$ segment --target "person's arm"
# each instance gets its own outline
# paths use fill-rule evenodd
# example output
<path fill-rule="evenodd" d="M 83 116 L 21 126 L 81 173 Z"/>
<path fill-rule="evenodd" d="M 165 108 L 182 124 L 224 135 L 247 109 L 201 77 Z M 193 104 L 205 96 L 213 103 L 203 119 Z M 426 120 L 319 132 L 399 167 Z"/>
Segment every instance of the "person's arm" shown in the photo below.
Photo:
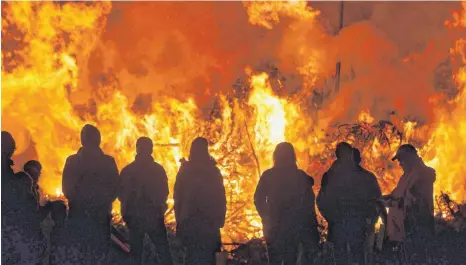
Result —
<path fill-rule="evenodd" d="M 79 174 L 77 171 L 78 169 L 76 168 L 75 161 L 73 161 L 72 157 L 68 157 L 65 164 L 63 171 L 62 180 L 62 191 L 64 195 L 68 200 L 73 201 L 75 194 L 75 190 L 78 180 Z"/>
<path fill-rule="evenodd" d="M 121 205 L 121 214 L 123 218 L 125 218 L 126 212 L 126 205 L 128 197 L 127 193 L 130 188 L 128 185 L 129 183 L 126 182 L 128 178 L 128 168 L 126 167 L 124 168 L 123 168 L 120 174 L 120 178 L 119 185 L 117 193 L 118 200 L 120 201 Z"/>
<path fill-rule="evenodd" d="M 174 201 L 174 205 L 175 217 L 177 224 L 179 224 L 181 220 L 181 215 L 183 204 L 183 196 L 185 192 L 184 183 L 184 178 L 185 170 L 184 165 L 182 165 L 179 170 L 176 177 L 174 188 L 174 196 L 173 194 Z"/>
<path fill-rule="evenodd" d="M 169 194 L 168 179 L 168 177 L 165 170 L 161 165 L 158 169 L 158 171 L 154 177 L 155 182 L 154 183 L 154 189 L 156 192 L 155 194 L 154 203 L 159 206 L 162 211 L 162 214 L 164 214 L 167 208 L 167 202 Z"/>
<path fill-rule="evenodd" d="M 109 186 L 109 200 L 114 201 L 115 201 L 118 195 L 119 190 L 121 183 L 120 185 L 120 180 L 118 168 L 115 160 L 112 156 L 110 159 L 108 175 L 109 179 L 108 188 Z"/>
<path fill-rule="evenodd" d="M 254 198 L 254 203 L 257 210 L 257 211 L 262 219 L 266 218 L 268 214 L 266 208 L 267 210 L 267 193 L 266 182 L 267 184 L 266 174 L 263 173 L 259 180 L 258 184 L 255 191 Z"/>

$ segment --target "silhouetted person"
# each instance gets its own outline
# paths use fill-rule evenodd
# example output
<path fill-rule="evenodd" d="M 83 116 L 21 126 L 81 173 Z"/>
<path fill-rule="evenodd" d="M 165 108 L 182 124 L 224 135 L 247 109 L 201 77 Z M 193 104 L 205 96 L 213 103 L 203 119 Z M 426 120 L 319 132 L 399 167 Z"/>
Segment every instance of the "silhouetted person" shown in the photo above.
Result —
<path fill-rule="evenodd" d="M 44 192 L 38 184 L 39 179 L 41 175 L 42 166 L 39 161 L 34 160 L 30 160 L 24 164 L 23 169 L 24 171 L 17 173 L 16 176 L 25 180 L 30 181 L 31 185 L 31 190 L 30 192 L 33 198 L 36 203 L 36 210 L 40 210 L 40 207 L 44 206 L 46 202 L 45 199 Z"/>
<path fill-rule="evenodd" d="M 1 178 L 2 190 L 1 201 L 2 229 L 1 233 L 2 239 L 2 264 L 35 264 L 39 261 L 43 246 L 40 237 L 40 226 L 39 228 L 40 217 L 35 210 L 36 204 L 35 200 L 31 197 L 31 180 L 28 176 L 24 177 L 20 175 L 15 174 L 12 167 L 14 164 L 11 159 L 16 149 L 16 145 L 14 140 L 10 133 L 2 131 L 2 171 Z"/>
<path fill-rule="evenodd" d="M 356 164 L 354 160 L 353 151 L 352 147 L 346 143 L 339 143 L 336 150 L 337 160 L 327 172 L 322 181 L 322 188 L 319 197 L 318 206 L 329 224 L 328 241 L 334 243 L 336 258 L 338 263 L 355 261 L 362 264 L 364 258 L 364 249 L 366 229 L 366 225 L 367 209 L 369 193 L 365 188 L 367 181 L 367 177 Z M 350 252 L 346 252 L 349 248 Z"/>
<path fill-rule="evenodd" d="M 323 174 L 321 181 L 321 186 L 317 198 L 317 205 L 321 214 L 325 218 L 328 223 L 328 237 L 331 237 L 332 227 L 332 218 L 331 214 L 336 206 L 334 205 L 324 205 L 330 200 L 325 200 L 325 198 L 332 195 L 326 192 L 330 176 L 331 176 L 333 172 L 337 170 L 340 166 L 351 167 L 353 166 L 354 162 L 350 160 L 342 154 L 346 154 L 353 151 L 351 145 L 345 142 L 340 142 L 336 147 L 335 153 L 336 159 L 332 164 L 328 171 Z"/>
<path fill-rule="evenodd" d="M 16 149 L 16 145 L 15 141 L 10 133 L 2 130 L 1 135 L 2 138 L 1 141 L 2 146 L 1 147 L 2 151 L 1 156 L 2 161 L 1 162 L 2 172 L 2 176 L 6 174 L 13 175 L 14 175 L 14 172 L 12 167 L 14 164 L 11 158 L 13 155 Z"/>
<path fill-rule="evenodd" d="M 433 186 L 436 179 L 436 175 L 435 170 L 425 165 L 417 153 L 417 151 L 411 144 L 403 144 L 398 150 L 392 160 L 398 160 L 403 170 L 403 174 L 399 180 L 397 185 L 390 195 L 384 197 L 388 198 L 392 207 L 390 207 L 387 226 L 389 240 L 397 242 L 402 242 L 406 237 L 405 231 L 411 232 L 414 244 L 421 247 L 426 243 L 430 241 L 434 231 L 434 223 Z"/>
<path fill-rule="evenodd" d="M 62 189 L 64 194 L 68 200 L 70 222 L 77 237 L 81 239 L 80 248 L 86 258 L 104 260 L 110 243 L 110 227 L 112 203 L 117 198 L 117 191 L 119 183 L 119 176 L 117 166 L 114 159 L 110 156 L 104 154 L 100 148 L 101 136 L 99 130 L 95 127 L 91 125 L 85 125 L 81 132 L 81 140 L 82 146 L 77 153 L 67 158 L 63 172 Z"/>
<path fill-rule="evenodd" d="M 167 200 L 169 192 L 168 185 L 168 179 L 164 168 L 159 164 L 155 162 L 152 156 L 153 148 L 153 144 L 151 139 L 147 137 L 142 137 L 137 140 L 136 147 L 136 156 L 134 161 L 124 168 L 121 173 L 122 184 L 119 199 L 120 197 L 123 218 L 126 223 L 130 233 L 131 260 L 133 264 L 141 264 L 143 249 L 144 235 L 147 234 L 156 247 L 156 252 L 158 260 L 157 264 L 164 265 L 169 265 L 173 264 L 164 221 L 164 214 L 167 208 Z"/>
<path fill-rule="evenodd" d="M 274 164 L 273 168 L 267 170 L 262 174 L 255 192 L 254 199 L 255 205 L 258 212 L 262 219 L 264 234 L 268 247 L 270 264 L 277 264 L 292 265 L 296 264 L 300 242 L 306 249 L 305 255 L 309 253 L 309 248 L 316 248 L 319 241 L 319 237 L 317 229 L 317 223 L 314 204 L 315 198 L 312 188 L 314 180 L 303 171 L 298 169 L 296 162 L 296 155 L 293 146 L 289 143 L 284 142 L 277 145 L 273 155 Z M 309 259 L 313 257 L 306 257 Z"/>
<path fill-rule="evenodd" d="M 380 215 L 378 205 L 378 201 L 382 196 L 381 190 L 376 177 L 373 173 L 363 168 L 360 164 L 362 160 L 360 152 L 357 148 L 353 148 L 353 157 L 356 165 L 362 173 L 364 177 L 363 182 L 363 188 L 365 189 L 366 203 L 367 208 L 365 213 L 366 223 L 366 245 L 365 243 L 366 253 L 370 256 L 366 257 L 370 259 L 372 258 L 373 241 L 375 230 L 375 226 Z M 383 208 L 384 213 L 386 208 Z"/>
<path fill-rule="evenodd" d="M 223 183 L 223 178 L 220 171 L 216 166 L 216 161 L 208 154 L 208 141 L 204 138 L 198 137 L 192 143 L 189 156 L 189 160 L 182 163 L 176 178 L 174 194 L 175 210 L 175 214 L 177 225 L 177 233 L 186 249 L 186 259 L 185 264 L 190 265 L 210 265 L 215 264 L 215 253 L 220 250 L 221 245 L 220 230 L 224 224 L 226 212 L 226 200 L 225 189 Z"/>

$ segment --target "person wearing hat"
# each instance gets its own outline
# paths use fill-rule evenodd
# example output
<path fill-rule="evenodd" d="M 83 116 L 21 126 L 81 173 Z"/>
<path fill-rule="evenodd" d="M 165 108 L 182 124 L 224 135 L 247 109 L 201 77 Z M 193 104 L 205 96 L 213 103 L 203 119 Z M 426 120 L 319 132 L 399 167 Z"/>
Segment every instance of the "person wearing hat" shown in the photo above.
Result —
<path fill-rule="evenodd" d="M 152 156 L 153 150 L 153 143 L 151 139 L 147 137 L 140 137 L 136 143 L 136 153 L 135 160 L 125 167 L 121 172 L 121 176 L 122 184 L 120 188 L 119 197 L 121 202 L 122 216 L 127 225 L 130 234 L 131 260 L 131 264 L 141 265 L 142 260 L 144 236 L 147 234 L 155 245 L 158 261 L 154 263 L 161 265 L 173 265 L 164 219 L 164 215 L 167 208 L 167 200 L 169 193 L 167 174 L 162 166 L 156 162 Z"/>
<path fill-rule="evenodd" d="M 408 143 L 400 146 L 392 160 L 397 161 L 403 170 L 403 174 L 400 178 L 396 187 L 390 194 L 384 196 L 390 207 L 387 222 L 387 233 L 388 239 L 396 244 L 403 242 L 406 236 L 406 232 L 410 232 L 414 238 L 412 239 L 421 242 L 426 242 L 430 236 L 434 234 L 434 208 L 433 201 L 434 183 L 436 178 L 436 174 L 434 169 L 427 166 L 418 154 L 416 148 Z"/>
<path fill-rule="evenodd" d="M 76 238 L 79 238 L 79 247 L 83 254 L 83 258 L 90 259 L 87 264 L 97 264 L 99 260 L 105 259 L 109 250 L 110 244 L 110 227 L 112 204 L 117 197 L 117 191 L 119 184 L 119 172 L 114 158 L 105 154 L 100 147 L 101 139 L 101 135 L 99 130 L 95 126 L 87 124 L 81 129 L 81 140 L 82 146 L 77 153 L 72 155 L 67 158 L 63 171 L 62 186 L 63 193 L 68 200 L 69 210 L 69 223 Z"/>

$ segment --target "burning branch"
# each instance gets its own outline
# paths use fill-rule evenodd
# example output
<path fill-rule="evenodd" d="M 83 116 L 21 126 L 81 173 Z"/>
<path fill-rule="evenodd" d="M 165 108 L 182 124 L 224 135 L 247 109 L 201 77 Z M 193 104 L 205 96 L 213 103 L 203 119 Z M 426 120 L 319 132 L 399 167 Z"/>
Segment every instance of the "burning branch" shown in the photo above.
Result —
<path fill-rule="evenodd" d="M 248 140 L 248 141 L 250 145 L 251 151 L 252 149 L 252 154 L 254 158 L 256 165 L 258 173 L 258 177 L 260 177 L 261 173 L 260 165 L 259 160 L 257 156 L 254 148 L 253 143 L 251 139 L 248 131 L 248 127 L 246 121 L 244 121 L 244 124 Z"/>

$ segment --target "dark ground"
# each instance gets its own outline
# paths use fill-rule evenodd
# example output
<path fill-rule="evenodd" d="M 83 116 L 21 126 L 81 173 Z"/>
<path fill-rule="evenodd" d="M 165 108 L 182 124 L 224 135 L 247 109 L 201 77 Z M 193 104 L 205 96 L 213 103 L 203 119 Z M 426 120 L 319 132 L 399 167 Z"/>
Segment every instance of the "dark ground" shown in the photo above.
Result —
<path fill-rule="evenodd" d="M 445 229 L 437 233 L 436 240 L 436 246 L 434 250 L 427 253 L 427 263 L 416 262 L 418 256 L 424 253 L 414 253 L 407 248 L 407 253 L 410 262 L 402 262 L 403 258 L 400 254 L 398 256 L 387 250 L 380 253 L 374 253 L 374 260 L 373 264 L 384 264 L 382 265 L 395 264 L 453 264 L 457 265 L 466 264 L 466 235 L 465 231 L 459 232 L 452 229 Z M 261 246 L 257 239 L 244 245 L 232 252 L 234 256 L 230 255 L 228 264 L 235 265 L 245 264 L 262 265 L 267 265 L 265 248 Z M 183 265 L 183 252 L 178 240 L 174 237 L 173 233 L 170 233 L 170 242 L 174 261 L 176 265 Z M 128 264 L 129 256 L 116 246 L 113 246 L 110 253 L 110 264 Z M 154 247 L 146 237 L 146 246 L 144 258 L 146 264 L 156 264 L 150 261 L 154 259 Z M 321 251 L 314 264 L 333 264 L 331 255 L 327 253 L 325 254 Z M 256 257 L 261 257 L 261 261 L 251 260 L 252 253 L 257 253 Z M 301 265 L 306 263 L 297 263 Z"/>

